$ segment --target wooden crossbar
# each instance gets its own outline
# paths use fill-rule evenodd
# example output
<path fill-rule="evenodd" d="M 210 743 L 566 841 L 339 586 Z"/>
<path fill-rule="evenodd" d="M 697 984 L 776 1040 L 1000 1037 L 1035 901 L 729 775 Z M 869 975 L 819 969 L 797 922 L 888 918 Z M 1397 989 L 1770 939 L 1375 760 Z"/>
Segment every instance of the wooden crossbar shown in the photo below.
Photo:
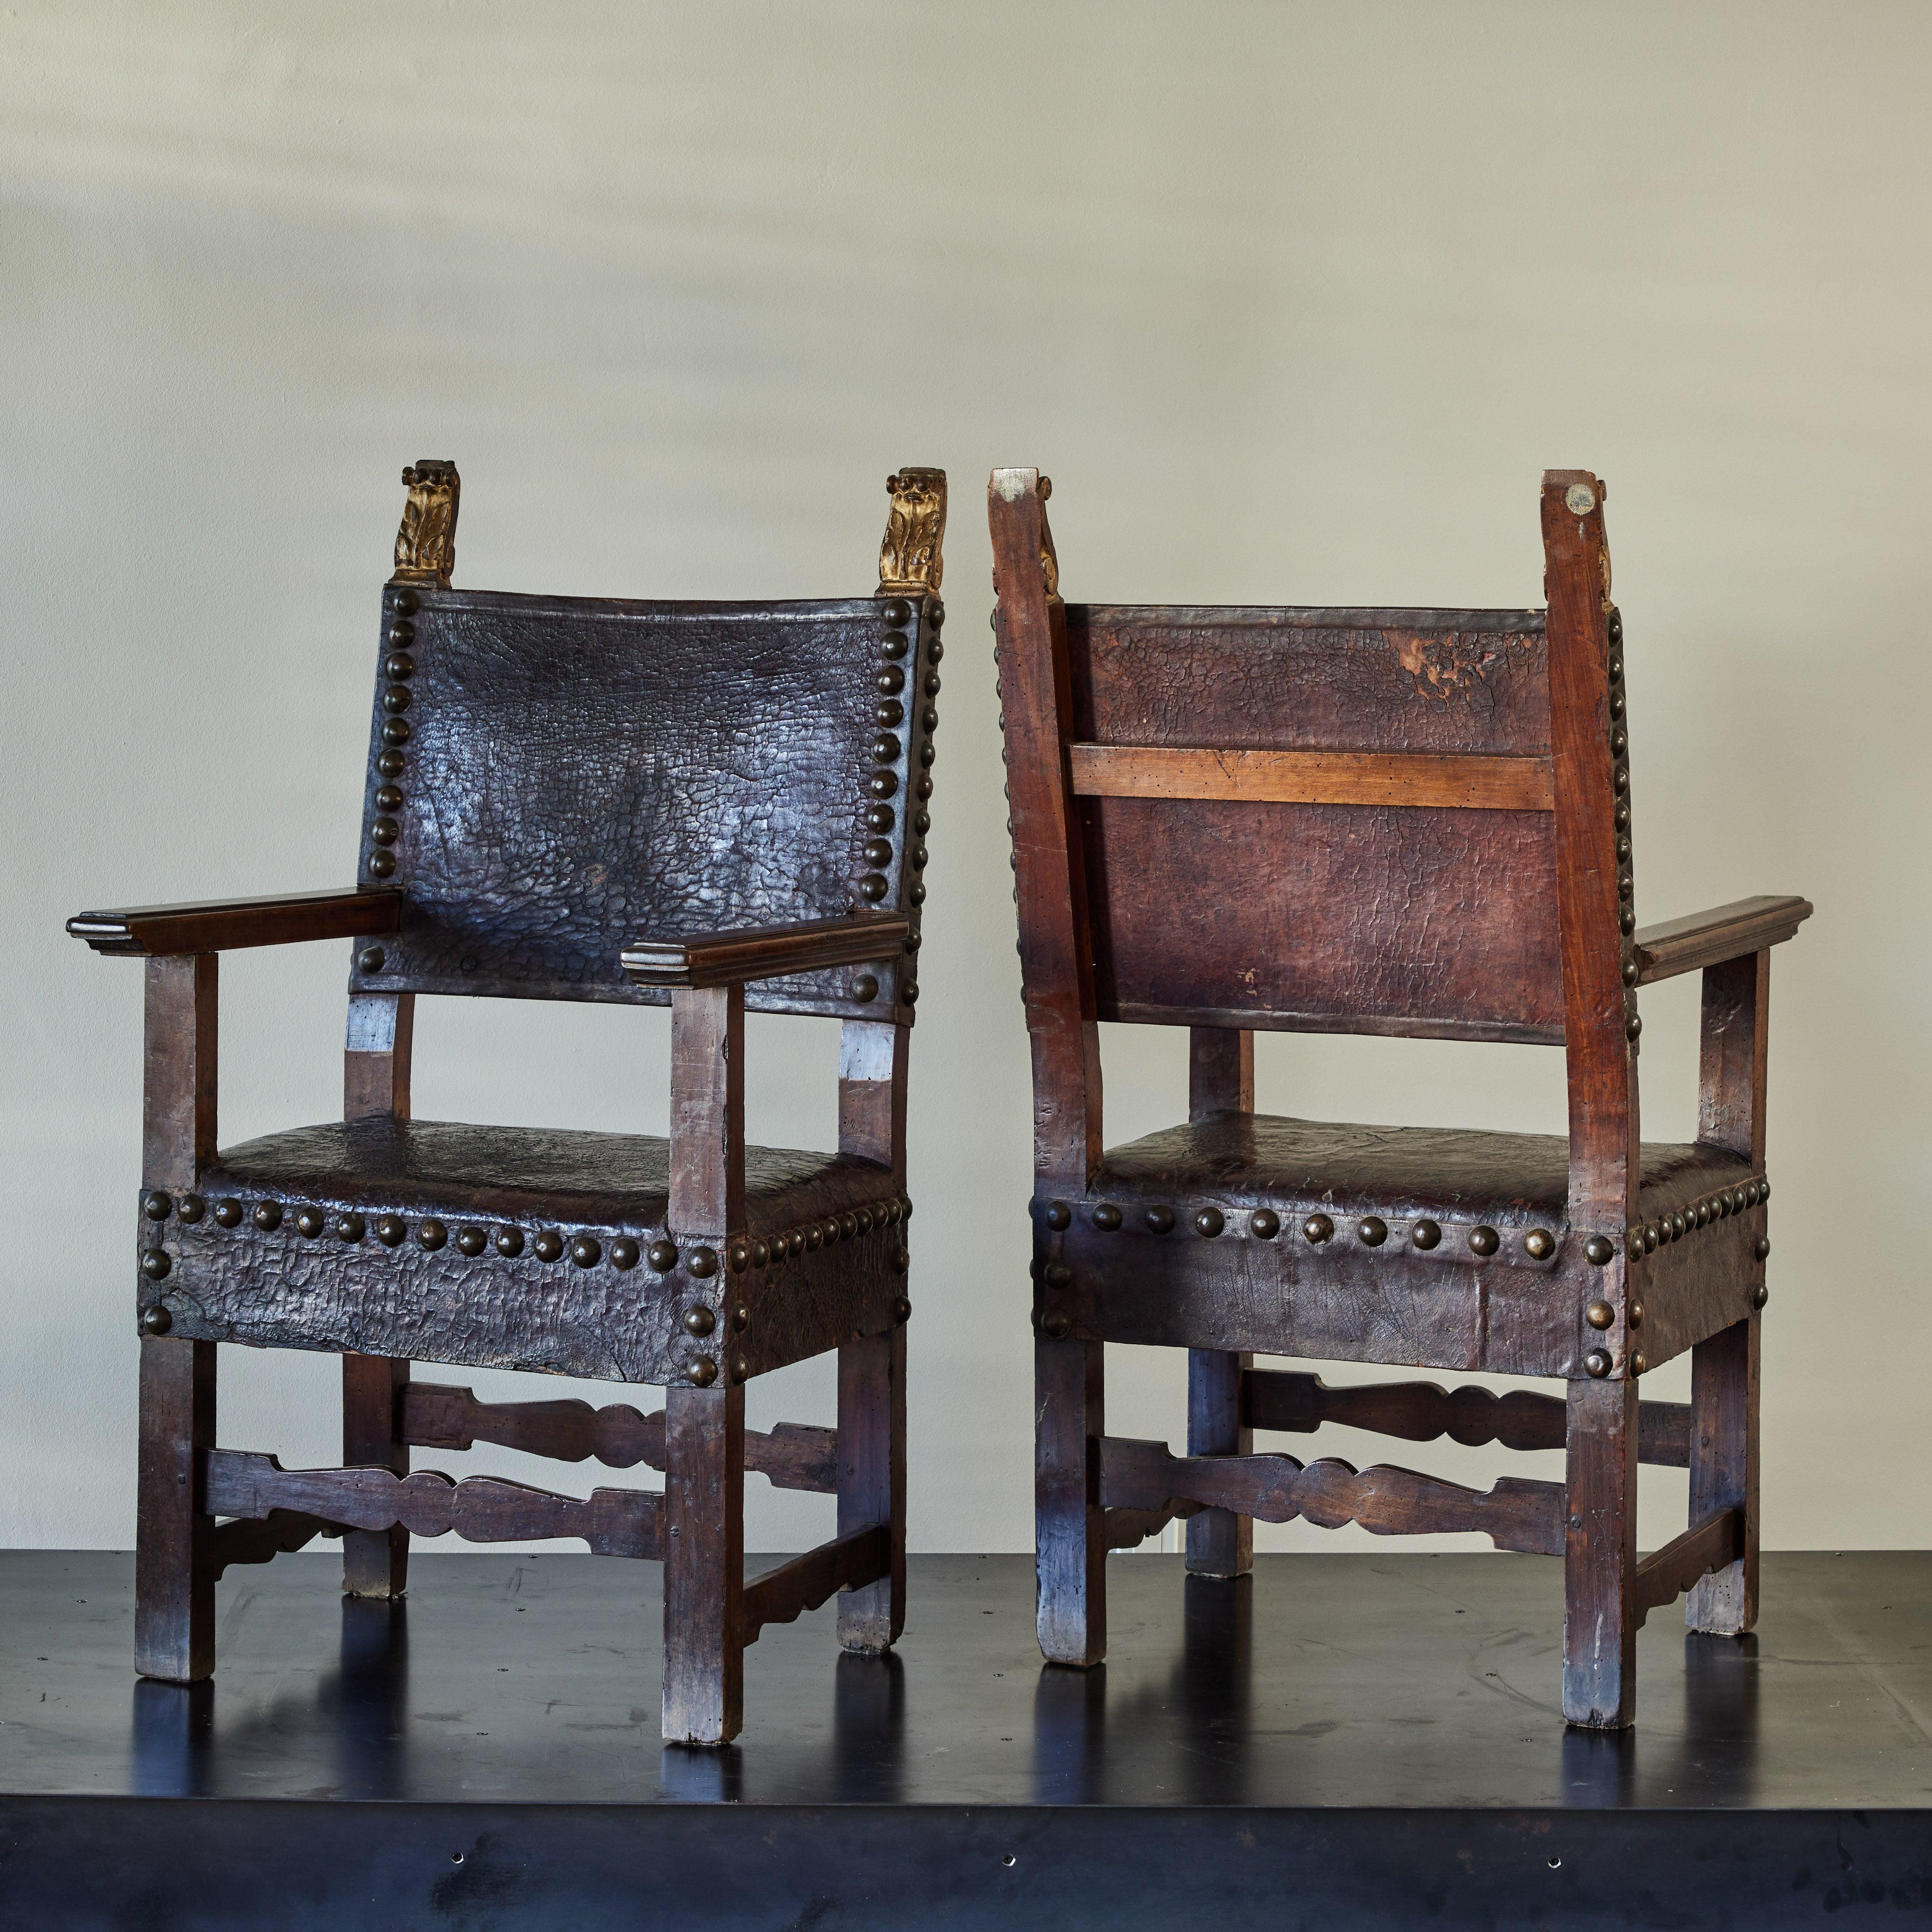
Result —
<path fill-rule="evenodd" d="M 217 1580 L 230 1566 L 266 1563 L 278 1555 L 299 1550 L 320 1535 L 340 1534 L 343 1526 L 302 1512 L 277 1508 L 261 1519 L 238 1518 L 218 1525 L 210 1538 L 211 1562 Z"/>
<path fill-rule="evenodd" d="M 1565 1443 L 1567 1405 L 1562 1399 L 1519 1389 L 1499 1396 L 1473 1384 L 1448 1390 L 1435 1384 L 1418 1382 L 1361 1384 L 1331 1388 L 1318 1375 L 1292 1371 L 1250 1370 L 1243 1377 L 1244 1420 L 1247 1427 L 1288 1432 L 1312 1432 L 1326 1421 L 1420 1442 L 1447 1436 L 1467 1447 L 1496 1442 L 1518 1450 L 1562 1449 Z M 1688 1467 L 1691 1412 L 1689 1404 L 1646 1401 L 1640 1404 L 1640 1462 L 1655 1466 Z"/>
<path fill-rule="evenodd" d="M 595 1553 L 655 1559 L 660 1556 L 659 1498 L 650 1492 L 603 1489 L 581 1500 L 497 1478 L 478 1477 L 458 1482 L 440 1472 L 424 1471 L 401 1478 L 380 1466 L 286 1471 L 272 1455 L 216 1449 L 205 1452 L 204 1507 L 208 1515 L 265 1520 L 288 1509 L 345 1528 L 379 1531 L 400 1525 L 416 1534 L 435 1537 L 452 1531 L 467 1541 L 487 1543 L 553 1538 L 582 1538 Z"/>
<path fill-rule="evenodd" d="M 1114 746 L 1076 742 L 1069 747 L 1073 791 L 1082 796 L 1169 800 L 1198 800 L 1534 812 L 1554 811 L 1553 769 L 1548 757 Z"/>
<path fill-rule="evenodd" d="M 1640 1624 L 1649 1610 L 1670 1604 L 1706 1574 L 1738 1560 L 1744 1551 L 1744 1512 L 1734 1506 L 1712 1512 L 1666 1545 L 1639 1563 L 1633 1580 L 1632 1593 L 1634 1614 Z"/>
<path fill-rule="evenodd" d="M 757 1641 L 764 1625 L 793 1622 L 804 1612 L 818 1608 L 842 1588 L 857 1588 L 880 1581 L 890 1574 L 891 1542 L 886 1525 L 869 1523 L 798 1556 L 744 1586 L 740 1620 L 741 1642 L 748 1646 Z"/>
<path fill-rule="evenodd" d="M 465 1451 L 480 1441 L 560 1460 L 578 1462 L 593 1458 L 608 1466 L 625 1468 L 640 1463 L 662 1472 L 664 1466 L 663 1412 L 645 1414 L 627 1404 L 596 1407 L 578 1400 L 494 1404 L 480 1402 L 468 1388 L 412 1382 L 404 1391 L 403 1441 L 412 1446 Z M 768 1433 L 747 1429 L 744 1433 L 745 1468 L 766 1477 L 776 1486 L 823 1494 L 837 1490 L 837 1430 L 817 1426 L 781 1423 Z"/>
<path fill-rule="evenodd" d="M 1291 1456 L 1268 1454 L 1176 1457 L 1162 1442 L 1106 1437 L 1100 1440 L 1100 1502 L 1103 1508 L 1190 1514 L 1185 1505 L 1222 1509 L 1272 1522 L 1300 1519 L 1330 1528 L 1352 1522 L 1377 1534 L 1473 1531 L 1487 1534 L 1498 1549 L 1543 1554 L 1561 1554 L 1564 1546 L 1564 1488 L 1559 1484 L 1504 1478 L 1482 1492 L 1397 1467 L 1382 1465 L 1360 1471 L 1337 1459 L 1304 1464 Z"/>

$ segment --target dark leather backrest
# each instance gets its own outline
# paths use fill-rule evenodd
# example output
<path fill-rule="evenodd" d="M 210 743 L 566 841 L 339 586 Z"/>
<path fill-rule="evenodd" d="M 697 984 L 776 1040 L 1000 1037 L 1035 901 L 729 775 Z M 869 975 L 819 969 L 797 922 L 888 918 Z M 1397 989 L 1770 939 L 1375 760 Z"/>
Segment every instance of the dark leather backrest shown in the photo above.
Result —
<path fill-rule="evenodd" d="M 1081 796 L 1097 1012 L 1101 1018 L 1562 1042 L 1564 1027 L 1552 810 L 1181 796 Z M 1400 755 L 1392 760 L 1337 759 L 1339 790 L 1361 782 L 1428 786 L 1466 770 L 1436 760 L 1476 759 L 1467 772 L 1504 795 L 1549 790 L 1552 745 L 1549 671 L 1542 612 L 1069 606 L 1065 610 L 1073 740 L 1100 746 Z M 1072 754 L 1076 791 L 1099 760 Z"/>
<path fill-rule="evenodd" d="M 666 1004 L 668 993 L 633 986 L 620 969 L 627 942 L 840 916 L 856 907 L 916 911 L 933 707 L 923 687 L 938 601 L 873 599 L 756 604 L 649 602 L 390 586 L 386 591 L 359 878 L 404 889 L 410 906 L 402 934 L 382 940 L 380 969 L 356 962 L 351 989 Z M 855 1000 L 852 968 L 764 982 L 746 989 L 749 1006 L 878 1020 L 910 1018 L 900 988 L 913 977 L 910 956 L 878 970 L 876 996 Z"/>

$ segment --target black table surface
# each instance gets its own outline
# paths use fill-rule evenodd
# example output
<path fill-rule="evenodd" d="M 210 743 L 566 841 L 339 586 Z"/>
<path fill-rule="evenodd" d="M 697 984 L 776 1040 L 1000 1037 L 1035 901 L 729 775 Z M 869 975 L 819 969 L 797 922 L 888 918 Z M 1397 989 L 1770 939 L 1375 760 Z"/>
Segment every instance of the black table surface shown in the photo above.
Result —
<path fill-rule="evenodd" d="M 1735 1923 L 1770 1923 L 1864 1898 L 1932 1911 L 1932 1553 L 1768 1553 L 1759 1631 L 1742 1642 L 1687 1635 L 1678 1608 L 1654 1613 L 1640 1637 L 1636 1729 L 1617 1737 L 1568 1731 L 1559 1714 L 1562 1567 L 1542 1557 L 1382 1552 L 1263 1556 L 1240 1585 L 1186 1580 L 1178 1557 L 1132 1555 L 1111 1562 L 1109 1660 L 1088 1673 L 1042 1666 L 1034 1641 L 1030 1556 L 914 1557 L 905 1638 L 889 1659 L 841 1657 L 829 1609 L 766 1631 L 747 1656 L 743 1736 L 727 1750 L 668 1750 L 658 1740 L 658 1569 L 586 1556 L 417 1552 L 405 1604 L 352 1603 L 339 1596 L 339 1558 L 307 1552 L 230 1574 L 220 1586 L 217 1676 L 193 1690 L 138 1682 L 131 1672 L 132 1559 L 107 1552 L 0 1553 L 0 1927 L 56 1920 L 8 1916 L 7 1882 L 51 1911 L 49 1873 L 86 1869 L 97 1842 L 138 1868 L 148 1815 L 171 1820 L 150 1852 L 161 1877 L 201 1858 L 230 1872 L 237 1841 L 267 1860 L 249 1916 L 130 1918 L 102 1876 L 73 1923 L 336 1923 L 301 1916 L 272 1881 L 320 1848 L 316 1898 L 384 1841 L 376 1814 L 430 1820 L 389 1847 L 404 1888 L 480 1883 L 478 1816 L 538 1898 L 551 1859 L 574 1924 L 604 1924 L 590 1876 L 660 1844 L 730 1869 L 737 1906 L 688 1874 L 718 1923 L 784 1925 L 814 1898 L 843 1901 L 809 1924 L 885 1924 L 915 1907 L 936 1924 L 1024 1921 L 1024 1904 L 1063 1924 L 1186 1923 L 1198 1912 L 1248 1923 L 1225 1886 L 1172 1884 L 1203 1842 L 1247 1847 L 1254 1923 L 1267 1923 L 1276 1883 L 1316 1892 L 1352 1870 L 1366 1890 L 1342 1923 L 1511 1923 L 1513 1884 L 1585 1886 L 1584 1870 L 1646 1869 L 1657 1911 L 1602 1922 L 1717 1924 L 1684 1888 L 1756 1874 Z M 901 1862 L 872 1918 L 847 1893 L 894 1846 Z M 573 1807 L 621 1837 L 562 1847 Z M 1102 1914 L 1100 1876 L 1153 1866 Z M 917 1886 L 961 1858 L 944 1910 Z M 362 1924 L 452 1923 L 400 1907 Z M 546 1923 L 478 1908 L 463 1924 Z M 200 1851 L 184 1820 L 201 1810 L 212 1820 Z M 1665 1832 L 1685 1875 L 1664 1883 Z"/>

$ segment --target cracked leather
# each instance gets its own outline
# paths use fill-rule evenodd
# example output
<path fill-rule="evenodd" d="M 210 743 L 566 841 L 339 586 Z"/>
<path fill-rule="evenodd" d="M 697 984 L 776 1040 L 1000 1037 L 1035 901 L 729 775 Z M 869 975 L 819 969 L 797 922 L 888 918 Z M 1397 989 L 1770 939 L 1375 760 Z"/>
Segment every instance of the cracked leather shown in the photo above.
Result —
<path fill-rule="evenodd" d="M 860 905 L 912 910 L 906 832 L 932 710 L 907 684 L 893 758 L 876 757 L 883 678 L 916 679 L 929 612 L 915 604 L 909 652 L 896 670 L 880 654 L 886 631 L 877 600 L 699 605 L 424 590 L 412 613 L 385 605 L 384 626 L 400 625 L 411 665 L 404 683 L 378 680 L 359 876 L 405 891 L 404 931 L 380 940 L 380 967 L 355 967 L 351 990 L 558 998 L 662 1005 L 669 994 L 633 985 L 620 970 L 620 950 L 630 941 L 838 916 Z M 850 968 L 761 982 L 747 989 L 749 1006 L 908 1022 L 911 1014 L 896 998 L 904 956 L 880 962 L 872 1002 L 849 998 Z M 891 775 L 890 861 L 867 859 L 866 818 L 882 770 Z M 876 900 L 859 896 L 869 874 L 884 884 Z"/>
<path fill-rule="evenodd" d="M 1108 1151 L 1088 1196 L 1136 1202 L 1274 1207 L 1286 1216 L 1322 1209 L 1350 1214 L 1374 1213 L 1401 1220 L 1427 1215 L 1509 1226 L 1562 1226 L 1567 1220 L 1569 1145 L 1564 1137 L 1498 1132 L 1346 1124 L 1228 1112 L 1160 1131 Z M 1741 1156 L 1709 1144 L 1644 1143 L 1641 1151 L 1640 1215 L 1653 1216 L 1748 1178 L 1755 1170 Z"/>

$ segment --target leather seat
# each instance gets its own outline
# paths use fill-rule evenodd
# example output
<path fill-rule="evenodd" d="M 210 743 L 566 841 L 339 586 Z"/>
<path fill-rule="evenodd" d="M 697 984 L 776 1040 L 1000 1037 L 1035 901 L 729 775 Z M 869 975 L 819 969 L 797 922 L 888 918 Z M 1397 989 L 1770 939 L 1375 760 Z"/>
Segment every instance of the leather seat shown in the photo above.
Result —
<path fill-rule="evenodd" d="M 1335 1124 L 1226 1110 L 1108 1150 L 1089 1195 L 1136 1208 L 1154 1205 L 1274 1209 L 1287 1222 L 1312 1212 L 1489 1224 L 1500 1228 L 1562 1226 L 1566 1220 L 1570 1152 L 1564 1137 L 1510 1132 Z M 1646 1219 L 1687 1208 L 1699 1200 L 1749 1180 L 1754 1170 L 1747 1160 L 1713 1145 L 1645 1143 L 1641 1150 L 1640 1212 Z"/>
<path fill-rule="evenodd" d="M 281 1132 L 221 1151 L 202 1181 L 205 1196 L 276 1201 L 292 1216 L 306 1204 L 336 1214 L 395 1214 L 412 1225 L 421 1218 L 524 1224 L 526 1234 L 551 1226 L 643 1237 L 664 1230 L 669 1195 L 669 1142 L 658 1136 L 380 1118 L 331 1122 Z M 748 1232 L 764 1237 L 866 1208 L 896 1194 L 888 1168 L 856 1155 L 747 1146 L 744 1155 Z"/>

